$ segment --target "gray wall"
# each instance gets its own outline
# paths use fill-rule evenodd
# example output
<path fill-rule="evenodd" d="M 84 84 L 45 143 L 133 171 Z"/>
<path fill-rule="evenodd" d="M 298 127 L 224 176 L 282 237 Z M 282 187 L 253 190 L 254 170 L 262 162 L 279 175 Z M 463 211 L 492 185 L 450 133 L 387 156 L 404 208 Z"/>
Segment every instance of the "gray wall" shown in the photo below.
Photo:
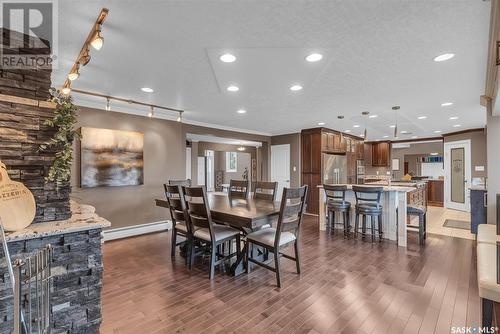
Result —
<path fill-rule="evenodd" d="M 163 184 L 170 179 L 185 179 L 186 149 L 186 133 L 206 134 L 229 138 L 238 138 L 244 140 L 264 141 L 264 148 L 257 150 L 256 156 L 260 157 L 261 167 L 259 172 L 266 181 L 269 169 L 268 147 L 270 143 L 270 137 L 235 132 L 196 126 L 176 122 L 101 110 L 83 107 L 79 110 L 77 127 L 89 127 L 136 131 L 144 133 L 144 185 L 139 186 L 119 187 L 79 188 L 80 160 L 80 152 L 76 142 L 74 146 L 74 162 L 72 168 L 72 192 L 71 197 L 80 202 L 92 205 L 100 215 L 109 220 L 112 224 L 111 228 L 123 227 L 161 221 L 169 218 L 166 210 L 155 206 L 154 199 L 164 197 Z M 192 174 L 195 184 L 197 174 L 195 161 L 199 151 L 198 143 L 192 143 Z"/>
<path fill-rule="evenodd" d="M 299 187 L 301 184 L 300 176 L 301 172 L 300 166 L 301 156 L 300 154 L 301 150 L 301 137 L 300 133 L 291 133 L 293 134 L 288 134 L 276 136 L 271 137 L 271 145 L 290 144 L 290 177 L 291 187 Z"/>

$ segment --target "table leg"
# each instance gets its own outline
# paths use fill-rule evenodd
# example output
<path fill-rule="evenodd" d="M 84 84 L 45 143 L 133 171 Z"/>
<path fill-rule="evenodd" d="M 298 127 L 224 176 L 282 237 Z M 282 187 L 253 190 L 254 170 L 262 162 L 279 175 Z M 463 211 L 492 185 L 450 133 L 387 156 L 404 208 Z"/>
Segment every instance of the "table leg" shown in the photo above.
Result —
<path fill-rule="evenodd" d="M 244 255 L 245 257 L 247 251 L 248 243 L 245 242 L 244 246 L 240 253 L 235 262 L 231 265 L 230 272 L 232 276 L 238 276 L 245 272 L 245 266 Z"/>

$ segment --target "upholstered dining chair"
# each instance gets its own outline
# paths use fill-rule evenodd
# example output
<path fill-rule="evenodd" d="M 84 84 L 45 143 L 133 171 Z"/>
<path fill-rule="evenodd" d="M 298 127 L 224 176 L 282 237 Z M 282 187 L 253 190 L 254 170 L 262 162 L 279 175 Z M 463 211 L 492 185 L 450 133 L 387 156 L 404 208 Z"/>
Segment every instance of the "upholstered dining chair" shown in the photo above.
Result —
<path fill-rule="evenodd" d="M 253 198 L 256 199 L 261 199 L 269 201 L 275 201 L 277 190 L 278 183 L 276 182 L 266 182 L 261 181 L 257 182 L 254 182 L 252 187 L 254 192 L 253 194 Z"/>
<path fill-rule="evenodd" d="M 189 253 L 192 236 L 191 233 L 191 227 L 189 221 L 189 217 L 187 212 L 187 208 L 184 196 L 183 187 L 180 185 L 164 185 L 165 192 L 169 208 L 172 224 L 171 251 L 171 257 L 175 257 L 176 247 L 182 243 L 177 243 L 177 236 L 180 235 L 184 237 L 187 241 L 186 254 L 186 263 L 188 263 Z"/>
<path fill-rule="evenodd" d="M 308 187 L 304 186 L 300 188 L 284 188 L 281 203 L 280 212 L 276 228 L 268 228 L 259 230 L 251 233 L 246 236 L 247 242 L 247 252 L 245 257 L 247 272 L 250 272 L 249 262 L 259 265 L 276 273 L 277 287 L 282 288 L 282 277 L 280 267 L 280 257 L 282 256 L 288 259 L 295 261 L 297 273 L 300 274 L 300 254 L 299 250 L 300 230 L 300 226 L 303 219 L 303 214 L 305 210 Z M 254 244 L 264 248 L 274 254 L 274 268 L 251 257 L 250 248 L 250 244 Z M 295 255 L 294 257 L 281 252 L 281 250 L 292 244 L 294 245 Z"/>
<path fill-rule="evenodd" d="M 185 187 L 185 196 L 187 204 L 187 209 L 191 224 L 193 238 L 210 245 L 210 265 L 209 278 L 213 280 L 214 274 L 215 266 L 222 263 L 226 259 L 235 256 L 239 256 L 241 251 L 240 240 L 240 231 L 231 227 L 223 225 L 215 224 L 212 220 L 208 201 L 206 191 L 204 187 Z M 217 252 L 218 246 L 223 244 L 229 240 L 230 249 L 227 256 Z M 191 269 L 194 262 L 195 254 L 194 242 L 192 242 L 190 254 L 191 256 L 189 263 Z M 236 242 L 236 252 L 232 253 L 231 246 L 234 239 Z"/>
<path fill-rule="evenodd" d="M 230 198 L 237 198 L 246 199 L 248 198 L 249 186 L 249 182 L 245 180 L 232 180 L 231 178 L 230 183 L 229 191 L 228 193 Z"/>

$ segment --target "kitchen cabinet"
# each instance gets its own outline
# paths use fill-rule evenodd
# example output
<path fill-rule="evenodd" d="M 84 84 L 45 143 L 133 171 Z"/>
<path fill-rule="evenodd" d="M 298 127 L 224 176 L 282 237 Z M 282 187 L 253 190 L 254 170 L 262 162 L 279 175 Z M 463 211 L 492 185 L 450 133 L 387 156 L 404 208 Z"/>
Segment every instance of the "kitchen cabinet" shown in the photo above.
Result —
<path fill-rule="evenodd" d="M 428 185 L 428 191 L 427 189 L 428 198 L 428 203 L 430 206 L 434 206 L 443 207 L 444 205 L 444 180 L 429 180 L 427 181 Z"/>
<path fill-rule="evenodd" d="M 357 159 L 360 160 L 364 160 L 364 142 L 362 141 L 356 141 L 356 151 Z"/>
<path fill-rule="evenodd" d="M 390 151 L 391 147 L 390 142 L 378 142 L 376 143 L 372 143 L 372 166 L 381 167 L 389 167 L 390 165 Z"/>
<path fill-rule="evenodd" d="M 337 153 L 341 154 L 346 153 L 346 143 L 342 135 L 338 133 L 323 131 L 321 135 L 321 150 L 326 153 Z"/>
<path fill-rule="evenodd" d="M 428 203 L 427 194 L 427 185 L 426 183 L 422 183 L 420 184 L 416 184 L 415 186 L 415 190 L 411 191 L 412 192 L 407 193 L 407 201 L 408 205 L 415 205 L 424 206 L 426 207 Z"/>
<path fill-rule="evenodd" d="M 487 224 L 487 191 L 484 189 L 471 189 L 470 193 L 471 207 L 471 233 L 477 234 L 478 224 Z"/>

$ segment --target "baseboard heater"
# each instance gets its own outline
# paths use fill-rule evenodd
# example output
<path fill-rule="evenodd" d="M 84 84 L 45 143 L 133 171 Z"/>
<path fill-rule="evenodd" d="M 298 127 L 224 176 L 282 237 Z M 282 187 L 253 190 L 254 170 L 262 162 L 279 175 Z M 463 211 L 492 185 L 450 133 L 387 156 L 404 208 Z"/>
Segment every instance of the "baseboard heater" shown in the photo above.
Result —
<path fill-rule="evenodd" d="M 125 227 L 106 230 L 102 231 L 103 241 L 104 242 L 119 239 L 135 236 L 156 232 L 164 231 L 172 229 L 172 224 L 170 220 L 166 220 L 162 221 L 144 224 L 129 226 Z"/>

